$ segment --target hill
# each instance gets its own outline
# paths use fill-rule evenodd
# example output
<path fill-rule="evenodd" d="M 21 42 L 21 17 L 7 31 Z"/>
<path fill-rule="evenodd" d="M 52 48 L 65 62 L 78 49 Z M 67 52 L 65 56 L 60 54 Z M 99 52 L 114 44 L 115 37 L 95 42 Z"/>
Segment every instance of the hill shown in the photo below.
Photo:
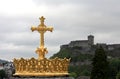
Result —
<path fill-rule="evenodd" d="M 3 64 L 8 62 L 8 61 L 0 59 L 0 64 Z"/>
<path fill-rule="evenodd" d="M 69 48 L 70 47 L 66 48 L 60 49 L 60 51 L 52 56 L 51 58 L 59 57 L 60 58 L 66 58 L 64 57 L 69 58 L 71 58 L 71 62 L 69 68 L 69 73 L 71 73 L 71 75 L 75 76 L 73 77 L 84 76 L 89 76 L 90 75 L 91 67 L 91 60 L 93 57 L 93 55 L 91 54 L 86 54 L 88 53 L 85 54 L 81 53 L 80 50 L 82 48 L 78 47 L 71 47 Z"/>
<path fill-rule="evenodd" d="M 60 58 L 71 58 L 71 60 L 69 68 L 69 72 L 76 77 L 81 76 L 90 76 L 91 68 L 92 68 L 91 66 L 91 62 L 93 61 L 91 61 L 94 55 L 95 51 L 97 47 L 101 46 L 103 47 L 106 52 L 107 50 L 107 57 L 110 58 L 120 58 L 120 44 L 112 44 L 100 43 L 94 44 L 94 36 L 90 35 L 88 36 L 88 40 L 80 40 L 72 41 L 68 44 L 62 45 L 61 44 L 59 52 L 53 55 L 51 58 L 59 57 Z"/>

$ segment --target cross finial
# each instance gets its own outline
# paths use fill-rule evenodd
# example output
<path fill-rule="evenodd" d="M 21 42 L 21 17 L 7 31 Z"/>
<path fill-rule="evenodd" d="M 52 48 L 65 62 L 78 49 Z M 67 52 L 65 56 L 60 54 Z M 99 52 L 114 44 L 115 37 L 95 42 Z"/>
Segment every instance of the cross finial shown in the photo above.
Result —
<path fill-rule="evenodd" d="M 44 22 L 45 18 L 43 16 L 39 18 L 41 22 L 40 26 L 39 24 L 38 27 L 31 27 L 31 30 L 34 31 L 38 31 L 40 34 L 40 45 L 37 49 L 36 51 L 39 55 L 39 58 L 37 59 L 44 59 L 45 57 L 45 53 L 47 53 L 47 48 L 44 47 L 44 34 L 47 30 L 48 31 L 52 32 L 53 28 L 51 27 L 46 27 L 46 25 L 44 25 Z"/>
<path fill-rule="evenodd" d="M 45 19 L 42 15 L 39 19 L 42 21 L 46 20 Z"/>
<path fill-rule="evenodd" d="M 42 16 L 39 18 L 41 23 L 40 25 L 44 25 L 44 20 L 46 19 Z"/>

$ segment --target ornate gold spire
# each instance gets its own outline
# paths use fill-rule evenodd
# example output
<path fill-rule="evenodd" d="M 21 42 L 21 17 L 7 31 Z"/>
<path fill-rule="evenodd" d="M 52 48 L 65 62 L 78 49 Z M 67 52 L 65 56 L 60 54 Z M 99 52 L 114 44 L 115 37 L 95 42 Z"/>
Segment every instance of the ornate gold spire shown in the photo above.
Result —
<path fill-rule="evenodd" d="M 68 70 L 68 68 L 70 61 L 71 60 L 66 58 L 62 59 L 58 58 L 50 59 L 45 58 L 45 53 L 47 53 L 47 48 L 44 47 L 44 33 L 47 31 L 51 31 L 52 33 L 53 28 L 51 27 L 46 27 L 46 25 L 44 23 L 45 18 L 42 16 L 40 19 L 39 17 L 40 21 L 40 25 L 37 26 L 39 27 L 31 27 L 31 30 L 34 31 L 38 31 L 40 34 L 40 44 L 38 48 L 36 49 L 36 53 L 37 52 L 39 56 L 38 55 L 38 59 L 33 58 L 27 59 L 23 59 L 25 58 L 18 59 L 14 58 L 13 62 L 15 67 L 15 72 L 14 76 L 21 76 L 25 77 L 34 76 L 40 77 L 39 76 L 43 77 L 46 76 L 44 77 L 49 76 L 64 76 L 69 75 Z"/>
<path fill-rule="evenodd" d="M 44 59 L 45 57 L 45 53 L 49 52 L 46 50 L 48 49 L 44 47 L 44 34 L 47 30 L 48 31 L 52 32 L 53 31 L 53 27 L 46 27 L 46 25 L 44 23 L 45 18 L 42 16 L 43 17 L 39 18 L 41 23 L 39 23 L 41 24 L 37 26 L 39 27 L 31 27 L 32 33 L 34 31 L 38 31 L 40 34 L 40 44 L 38 48 L 36 49 L 36 53 L 38 53 L 39 57 L 38 55 L 38 59 Z"/>

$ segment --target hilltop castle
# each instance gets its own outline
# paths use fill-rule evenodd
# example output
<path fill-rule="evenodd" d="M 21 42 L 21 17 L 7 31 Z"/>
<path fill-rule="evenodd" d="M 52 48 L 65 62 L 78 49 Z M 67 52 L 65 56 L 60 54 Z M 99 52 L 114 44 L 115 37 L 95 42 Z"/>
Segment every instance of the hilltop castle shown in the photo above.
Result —
<path fill-rule="evenodd" d="M 78 50 L 82 53 L 94 53 L 95 49 L 97 46 L 101 46 L 107 51 L 111 53 L 112 53 L 112 55 L 115 55 L 117 53 L 118 54 L 120 50 L 120 44 L 110 44 L 102 43 L 98 43 L 94 44 L 94 36 L 93 35 L 89 35 L 87 39 L 88 40 L 78 40 L 72 41 L 68 44 L 62 45 L 60 46 L 61 50 L 67 48 L 79 47 L 80 49 Z M 113 52 L 114 52 L 115 53 L 113 53 Z"/>
<path fill-rule="evenodd" d="M 73 47 L 84 47 L 82 48 L 91 47 L 93 44 L 94 46 L 94 36 L 93 35 L 89 35 L 88 38 L 88 40 L 80 40 L 72 41 L 68 44 L 60 46 L 62 47 L 60 48 Z"/>

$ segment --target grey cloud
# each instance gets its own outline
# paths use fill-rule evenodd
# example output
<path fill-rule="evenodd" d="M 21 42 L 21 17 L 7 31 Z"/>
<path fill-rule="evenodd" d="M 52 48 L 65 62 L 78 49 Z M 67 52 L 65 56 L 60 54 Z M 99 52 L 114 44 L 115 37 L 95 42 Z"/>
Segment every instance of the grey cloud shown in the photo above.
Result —
<path fill-rule="evenodd" d="M 101 1 L 93 0 L 34 0 L 35 4 L 39 7 L 41 6 L 39 5 L 44 5 L 48 7 L 49 12 L 47 13 L 45 13 L 45 19 L 46 17 L 45 24 L 48 26 L 52 26 L 55 28 L 54 29 L 53 33 L 47 32 L 46 31 L 45 38 L 45 45 L 49 50 L 50 53 L 47 54 L 47 58 L 48 57 L 55 53 L 59 51 L 59 46 L 62 44 L 66 44 L 73 40 L 87 39 L 87 35 L 92 34 L 95 36 L 95 42 L 115 43 L 119 43 L 120 37 L 119 39 L 120 33 L 119 31 L 120 27 L 120 22 L 119 24 L 120 18 L 120 9 L 119 11 L 120 4 L 119 6 L 120 1 L 118 0 L 99 0 Z M 38 14 L 41 16 L 42 13 L 38 12 L 40 13 L 36 13 L 38 15 L 34 16 L 35 15 L 27 15 L 26 13 L 26 16 L 20 15 L 22 16 L 11 16 L 1 15 L 0 18 L 0 23 L 1 27 L 0 32 L 0 44 L 12 43 L 14 45 L 19 47 L 23 46 L 28 49 L 21 48 L 17 50 L 15 49 L 12 50 L 8 49 L 0 50 L 0 56 L 6 57 L 8 57 L 3 54 L 9 51 L 8 55 L 11 54 L 9 59 L 16 56 L 16 57 L 23 56 L 27 57 L 36 56 L 36 54 L 33 54 L 35 49 L 39 46 L 39 35 L 37 32 L 33 32 L 33 34 L 30 29 L 32 25 L 33 25 L 37 26 L 39 23 L 39 19 L 35 17 L 39 15 Z"/>
<path fill-rule="evenodd" d="M 34 4 L 40 5 L 41 4 L 54 5 L 58 5 L 70 3 L 77 3 L 81 1 L 79 0 L 34 0 L 32 1 L 36 3 Z"/>
<path fill-rule="evenodd" d="M 11 32 L 9 33 L 14 32 L 24 32 L 29 31 L 32 25 L 29 24 L 34 22 L 32 22 L 32 19 L 35 19 L 31 17 L 19 16 L 8 16 L 2 15 L 4 16 L 0 16 L 0 24 L 1 26 L 0 27 L 3 29 L 0 29 L 0 32 L 4 33 L 3 32 L 7 33 Z"/>

